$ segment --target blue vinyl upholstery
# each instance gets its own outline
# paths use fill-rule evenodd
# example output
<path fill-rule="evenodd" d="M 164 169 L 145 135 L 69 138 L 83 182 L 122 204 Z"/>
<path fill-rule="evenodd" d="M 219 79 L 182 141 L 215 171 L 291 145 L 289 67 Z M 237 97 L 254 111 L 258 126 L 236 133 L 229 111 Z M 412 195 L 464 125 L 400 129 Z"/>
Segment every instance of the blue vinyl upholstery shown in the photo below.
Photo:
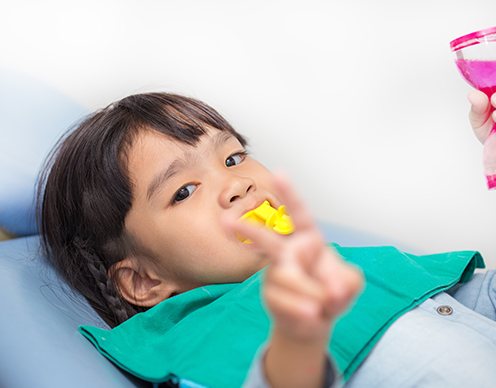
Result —
<path fill-rule="evenodd" d="M 18 236 L 25 236 L 37 233 L 34 212 L 34 203 L 35 183 L 38 172 L 44 159 L 59 137 L 88 111 L 84 108 L 67 96 L 42 82 L 15 71 L 0 68 L 0 227 Z"/>
<path fill-rule="evenodd" d="M 0 242 L 0 284 L 2 296 L 0 300 L 0 344 L 0 387 L 18 388 L 49 387 L 127 387 L 144 386 L 121 371 L 94 350 L 91 344 L 77 332 L 78 325 L 85 323 L 101 327 L 108 327 L 81 296 L 72 292 L 68 288 L 56 275 L 39 252 L 39 236 L 33 236 Z"/>

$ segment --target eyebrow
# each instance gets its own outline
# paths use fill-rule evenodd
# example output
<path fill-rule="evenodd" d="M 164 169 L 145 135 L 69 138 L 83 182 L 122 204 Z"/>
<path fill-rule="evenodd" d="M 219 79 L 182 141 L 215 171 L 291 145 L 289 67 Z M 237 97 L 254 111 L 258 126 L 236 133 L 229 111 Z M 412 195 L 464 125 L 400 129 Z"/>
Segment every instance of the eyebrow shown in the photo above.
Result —
<path fill-rule="evenodd" d="M 158 173 L 152 180 L 147 190 L 147 200 L 150 201 L 155 194 L 165 185 L 168 180 L 188 166 L 192 164 L 195 158 L 191 152 L 185 152 L 184 158 L 177 158 L 165 169 Z M 226 131 L 221 131 L 210 139 L 211 148 L 216 150 L 230 139 L 235 137 L 232 134 Z"/>

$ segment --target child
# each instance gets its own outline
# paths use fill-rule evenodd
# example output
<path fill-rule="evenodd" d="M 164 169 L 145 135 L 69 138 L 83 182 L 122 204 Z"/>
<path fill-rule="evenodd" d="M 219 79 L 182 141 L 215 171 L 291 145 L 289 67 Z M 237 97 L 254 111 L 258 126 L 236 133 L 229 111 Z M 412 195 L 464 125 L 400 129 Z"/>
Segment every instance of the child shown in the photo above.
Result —
<path fill-rule="evenodd" d="M 72 286 L 81 291 L 110 326 L 115 326 L 131 316 L 175 295 L 208 284 L 241 282 L 272 261 L 266 277 L 265 297 L 276 323 L 265 361 L 266 378 L 275 386 L 322 386 L 329 329 L 334 317 L 343 310 L 360 288 L 361 278 L 357 270 L 343 262 L 323 245 L 320 235 L 304 208 L 285 183 L 274 184 L 270 172 L 245 152 L 246 141 L 215 111 L 201 102 L 174 95 L 150 94 L 129 97 L 89 117 L 62 143 L 46 183 L 43 202 L 41 232 L 51 260 Z M 227 234 L 221 223 L 221 217 L 238 217 L 267 199 L 276 207 L 284 201 L 292 212 L 297 232 L 288 239 L 284 251 L 278 236 L 249 229 L 245 234 L 258 243 L 251 246 L 241 243 L 232 232 Z M 265 254 L 249 248 L 257 246 Z"/>
<path fill-rule="evenodd" d="M 213 109 L 198 101 L 175 95 L 154 93 L 128 97 L 90 116 L 60 143 L 50 170 L 46 169 L 41 215 L 41 233 L 48 257 L 70 284 L 82 293 L 110 326 L 114 327 L 136 314 L 189 291 L 206 285 L 242 282 L 267 265 L 263 290 L 266 304 L 272 315 L 274 324 L 266 349 L 255 363 L 246 384 L 255 386 L 260 381 L 277 387 L 330 385 L 337 382 L 337 377 L 330 363 L 326 361 L 330 327 L 361 289 L 362 279 L 356 268 L 342 261 L 334 251 L 327 248 L 306 209 L 285 180 L 275 177 L 245 152 L 246 141 Z M 275 207 L 286 204 L 295 224 L 295 232 L 290 236 L 279 236 L 272 232 L 236 221 L 241 215 L 257 206 L 266 199 Z M 401 349 L 388 347 L 388 333 L 398 326 L 394 324 L 349 382 L 359 387 L 360 377 L 370 381 L 370 375 L 381 376 L 380 370 L 397 369 L 394 365 L 376 366 L 383 348 L 397 359 Z M 485 368 L 480 381 L 487 381 L 490 371 Z M 249 238 L 254 244 L 242 244 L 240 236 Z M 412 316 L 406 313 L 399 322 L 399 327 Z M 496 350 L 486 357 L 495 361 Z M 456 289 L 460 296 L 467 286 Z"/>

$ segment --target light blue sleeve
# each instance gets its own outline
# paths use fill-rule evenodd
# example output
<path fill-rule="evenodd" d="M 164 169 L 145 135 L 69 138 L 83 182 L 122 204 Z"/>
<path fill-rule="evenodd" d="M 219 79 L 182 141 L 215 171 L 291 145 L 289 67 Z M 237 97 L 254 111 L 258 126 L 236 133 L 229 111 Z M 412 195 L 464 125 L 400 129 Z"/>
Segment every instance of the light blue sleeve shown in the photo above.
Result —
<path fill-rule="evenodd" d="M 263 362 L 267 349 L 265 345 L 257 354 L 253 361 L 243 385 L 243 388 L 271 388 L 264 373 Z M 324 384 L 324 388 L 337 388 L 342 386 L 341 380 L 338 376 L 338 374 L 329 354 L 328 353 L 326 363 Z"/>

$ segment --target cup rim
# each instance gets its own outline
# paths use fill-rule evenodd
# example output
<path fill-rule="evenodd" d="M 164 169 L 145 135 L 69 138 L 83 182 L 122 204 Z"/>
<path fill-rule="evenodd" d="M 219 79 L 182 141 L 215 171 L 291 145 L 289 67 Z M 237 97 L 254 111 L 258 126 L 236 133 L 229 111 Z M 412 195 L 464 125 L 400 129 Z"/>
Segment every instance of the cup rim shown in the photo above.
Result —
<path fill-rule="evenodd" d="M 452 51 L 457 51 L 463 48 L 471 46 L 477 44 L 481 43 L 481 38 L 485 37 L 489 35 L 496 34 L 496 26 L 492 27 L 481 30 L 467 34 L 455 39 L 450 42 L 450 46 Z"/>

